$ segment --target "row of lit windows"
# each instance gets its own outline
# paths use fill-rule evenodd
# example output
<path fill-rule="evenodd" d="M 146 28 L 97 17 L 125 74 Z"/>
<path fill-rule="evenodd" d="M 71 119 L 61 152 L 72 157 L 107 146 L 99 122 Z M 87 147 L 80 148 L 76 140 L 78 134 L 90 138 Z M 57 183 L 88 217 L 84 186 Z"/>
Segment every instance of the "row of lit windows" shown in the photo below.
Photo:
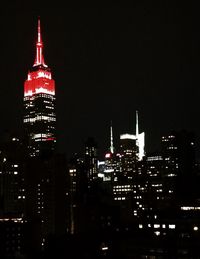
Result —
<path fill-rule="evenodd" d="M 176 225 L 174 224 L 168 224 L 170 225 L 162 224 L 149 224 L 147 225 L 150 229 L 151 227 L 155 229 L 161 228 L 166 229 L 168 227 L 170 229 L 175 229 L 176 227 Z M 139 228 L 141 229 L 145 226 L 143 224 L 139 224 Z"/>
<path fill-rule="evenodd" d="M 45 108 L 50 109 L 54 109 L 54 107 L 52 106 L 45 106 Z"/>
<path fill-rule="evenodd" d="M 166 175 L 169 177 L 175 177 L 177 175 L 175 174 L 171 173 Z"/>
<path fill-rule="evenodd" d="M 158 176 L 158 172 L 154 173 L 150 173 L 152 172 L 148 173 L 150 174 L 150 177 L 154 177 Z"/>
<path fill-rule="evenodd" d="M 170 146 L 166 149 L 175 149 L 176 151 L 177 147 L 175 146 Z"/>
<path fill-rule="evenodd" d="M 43 120 L 50 121 L 56 121 L 56 118 L 55 117 L 45 116 L 38 116 L 35 118 L 28 118 L 24 119 L 24 122 L 28 122 L 43 121 Z"/>
<path fill-rule="evenodd" d="M 0 171 L 0 174 L 4 174 L 2 173 L 6 174 L 11 175 L 15 174 L 13 175 L 18 175 L 18 172 L 17 171 L 11 172 L 13 171 L 6 171 L 4 172 Z"/>
<path fill-rule="evenodd" d="M 147 161 L 162 161 L 163 160 L 162 156 L 154 156 L 150 157 L 147 157 Z"/>
<path fill-rule="evenodd" d="M 50 134 L 40 133 L 38 134 L 33 134 L 32 139 L 36 139 L 47 138 L 51 138 L 52 136 Z"/>
<path fill-rule="evenodd" d="M 27 109 L 30 107 L 34 107 L 35 106 L 31 103 L 27 103 L 25 106 L 26 110 Z"/>
<path fill-rule="evenodd" d="M 44 103 L 52 104 L 52 102 L 51 101 L 43 100 Z"/>
<path fill-rule="evenodd" d="M 35 105 L 31 104 L 26 104 L 25 107 L 25 109 L 29 109 L 29 107 L 35 107 Z M 54 105 L 48 106 L 50 105 L 47 105 L 43 108 L 50 109 L 55 109 Z"/>
<path fill-rule="evenodd" d="M 28 101 L 36 99 L 32 96 L 25 96 L 24 99 L 24 101 Z"/>
<path fill-rule="evenodd" d="M 37 98 L 41 98 L 42 97 L 47 98 L 53 100 L 55 100 L 55 97 L 53 95 L 49 94 L 41 93 L 37 93 L 39 94 L 28 96 L 24 96 L 24 101 L 30 101 L 31 100 L 32 101 L 36 99 Z"/>
<path fill-rule="evenodd" d="M 162 141 L 169 141 L 169 139 L 174 139 L 176 137 L 174 135 L 170 135 L 168 136 L 164 136 L 162 137 Z"/>
<path fill-rule="evenodd" d="M 25 198 L 24 194 L 23 196 L 20 196 L 19 194 L 18 199 L 25 199 Z"/>
<path fill-rule="evenodd" d="M 41 93 L 36 96 L 38 98 L 39 97 L 43 97 L 53 100 L 55 100 L 55 97 L 49 94 Z"/>
<path fill-rule="evenodd" d="M 200 207 L 198 206 L 183 206 L 182 205 L 181 210 L 186 210 L 184 211 L 191 210 L 200 210 Z"/>
<path fill-rule="evenodd" d="M 114 195 L 119 195 L 123 193 L 124 196 L 125 192 L 126 192 L 126 193 L 130 191 L 130 190 L 125 189 L 123 190 L 117 190 L 117 192 L 113 192 Z"/>
<path fill-rule="evenodd" d="M 161 182 L 160 184 L 153 184 L 150 186 L 155 187 L 162 187 L 162 186 Z"/>
<path fill-rule="evenodd" d="M 125 200 L 127 198 L 123 197 L 115 197 L 114 200 Z"/>
<path fill-rule="evenodd" d="M 118 186 L 114 186 L 114 190 L 116 188 L 130 188 L 132 186 L 130 185 L 120 185 Z"/>
<path fill-rule="evenodd" d="M 142 199 L 142 196 L 134 196 L 134 199 Z"/>
<path fill-rule="evenodd" d="M 50 141 L 46 138 L 38 138 L 40 139 L 35 139 L 35 142 L 43 142 Z M 55 144 L 56 140 L 55 139 L 51 139 L 51 141 L 53 141 Z M 41 152 L 39 151 L 41 150 L 36 150 L 37 153 Z M 53 142 L 51 142 L 51 143 L 52 143 Z"/>

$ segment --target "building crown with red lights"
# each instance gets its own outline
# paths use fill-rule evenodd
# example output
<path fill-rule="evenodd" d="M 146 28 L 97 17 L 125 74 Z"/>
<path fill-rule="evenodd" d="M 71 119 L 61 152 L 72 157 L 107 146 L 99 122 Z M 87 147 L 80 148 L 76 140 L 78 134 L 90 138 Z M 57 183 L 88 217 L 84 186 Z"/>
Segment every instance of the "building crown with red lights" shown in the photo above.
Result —
<path fill-rule="evenodd" d="M 28 74 L 27 80 L 25 81 L 24 90 L 24 96 L 30 96 L 39 93 L 45 93 L 55 95 L 55 83 L 52 79 L 51 71 L 45 63 L 44 61 L 43 50 L 43 44 L 41 34 L 40 20 L 38 20 L 38 36 L 36 44 L 36 55 L 34 64 L 31 71 Z"/>

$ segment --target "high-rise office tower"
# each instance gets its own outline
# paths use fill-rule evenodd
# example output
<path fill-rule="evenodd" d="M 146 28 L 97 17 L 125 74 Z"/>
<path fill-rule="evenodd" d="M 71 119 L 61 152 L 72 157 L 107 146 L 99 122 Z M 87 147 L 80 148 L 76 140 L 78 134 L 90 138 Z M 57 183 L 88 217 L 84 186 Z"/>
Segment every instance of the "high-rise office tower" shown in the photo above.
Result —
<path fill-rule="evenodd" d="M 97 178 L 97 144 L 94 138 L 90 137 L 86 140 L 85 144 L 85 148 L 84 161 L 87 173 L 87 175 L 89 183 L 93 181 L 93 180 Z"/>
<path fill-rule="evenodd" d="M 145 155 L 145 134 L 144 132 L 140 133 L 139 132 L 139 126 L 138 111 L 136 111 L 136 136 L 135 134 L 136 140 L 136 144 L 138 147 L 138 156 L 139 160 L 142 160 Z"/>
<path fill-rule="evenodd" d="M 127 146 L 127 142 L 128 143 L 130 144 L 132 141 L 132 147 L 134 146 L 136 147 L 130 149 L 132 150 L 131 153 L 133 150 L 131 149 L 134 149 L 134 153 L 136 152 L 137 158 L 138 160 L 142 160 L 145 155 L 145 150 L 144 152 L 145 144 L 145 134 L 144 132 L 140 133 L 139 132 L 138 114 L 138 111 L 136 111 L 136 133 L 135 135 L 131 134 L 124 134 L 120 135 L 121 147 L 122 149 L 123 147 L 121 146 Z"/>
<path fill-rule="evenodd" d="M 24 127 L 27 147 L 30 156 L 36 156 L 42 153 L 47 152 L 51 152 L 55 150 L 56 136 L 55 132 L 56 128 L 55 126 L 56 122 L 55 107 L 55 83 L 52 77 L 50 69 L 45 63 L 43 53 L 43 44 L 41 34 L 40 20 L 38 20 L 38 31 L 36 45 L 36 54 L 35 61 L 31 69 L 28 73 L 28 77 L 24 84 Z"/>
<path fill-rule="evenodd" d="M 62 231 L 67 231 L 64 223 L 67 217 L 65 213 L 66 183 L 66 167 L 64 155 L 55 152 L 56 136 L 55 94 L 55 83 L 53 79 L 49 68 L 44 61 L 43 52 L 43 44 L 41 34 L 40 20 L 38 20 L 38 28 L 36 44 L 36 56 L 35 61 L 29 73 L 24 85 L 24 125 L 26 145 L 29 155 L 26 159 L 23 167 L 25 178 L 25 211 L 24 216 L 27 223 L 26 240 L 26 245 L 28 253 L 33 251 L 38 251 L 47 244 L 48 237 L 55 234 L 61 234 Z M 64 221 L 60 218 L 62 217 Z"/>
<path fill-rule="evenodd" d="M 16 137 L 12 136 L 8 131 L 2 136 L 2 140 L 0 140 L 0 258 L 15 258 L 15 254 L 22 255 L 24 246 L 23 243 L 25 222 L 23 216 L 25 201 L 24 177 L 23 170 L 23 153 L 22 144 L 20 140 Z"/>
<path fill-rule="evenodd" d="M 194 133 L 183 130 L 178 132 L 173 131 L 168 135 L 162 137 L 162 153 L 163 159 L 165 163 L 164 166 L 163 177 L 165 178 L 164 191 L 171 193 L 171 198 L 174 198 L 176 192 L 180 197 L 181 199 L 186 198 L 184 199 L 189 199 L 192 194 L 195 190 L 194 188 L 195 178 L 196 177 L 195 172 L 195 138 Z M 170 204 L 171 202 L 169 198 Z"/>

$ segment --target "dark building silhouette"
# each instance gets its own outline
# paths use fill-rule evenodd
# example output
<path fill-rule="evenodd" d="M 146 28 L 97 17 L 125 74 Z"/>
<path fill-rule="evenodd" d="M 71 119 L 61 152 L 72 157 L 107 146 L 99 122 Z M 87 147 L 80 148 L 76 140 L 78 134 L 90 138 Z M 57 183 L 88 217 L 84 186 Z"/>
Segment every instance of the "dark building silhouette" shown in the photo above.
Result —
<path fill-rule="evenodd" d="M 78 155 L 79 154 L 74 154 L 70 159 L 68 163 L 68 195 L 69 199 L 68 208 L 70 217 L 69 218 L 69 233 L 73 235 L 73 234 L 77 234 L 82 232 L 85 227 L 84 223 L 84 209 L 83 209 L 85 205 L 86 197 L 88 190 L 88 182 L 87 173 L 85 169 L 84 162 Z"/>
<path fill-rule="evenodd" d="M 85 143 L 84 162 L 86 171 L 87 171 L 88 183 L 88 184 L 97 178 L 98 175 L 97 170 L 97 144 L 93 137 L 89 137 L 85 142 Z"/>
<path fill-rule="evenodd" d="M 193 133 L 183 130 L 178 132 L 173 131 L 168 135 L 162 137 L 162 153 L 164 164 L 163 172 L 164 182 L 164 187 L 165 197 L 169 196 L 169 202 L 173 202 L 170 197 L 174 198 L 175 196 L 181 200 L 186 199 L 191 199 L 195 191 L 195 173 L 196 175 L 195 166 L 195 137 Z"/>
<path fill-rule="evenodd" d="M 67 220 L 69 216 L 67 209 L 67 178 L 66 161 L 64 155 L 57 154 L 53 156 L 44 158 L 39 157 L 31 158 L 26 161 L 25 173 L 26 197 L 25 219 L 27 220 L 27 242 L 26 246 L 29 254 L 33 251 L 39 251 L 45 248 L 46 243 L 51 236 L 61 236 L 67 233 Z"/>
<path fill-rule="evenodd" d="M 22 143 L 20 139 L 14 135 L 7 132 L 1 137 L 0 143 L 0 258 L 15 258 L 15 256 L 21 256 L 24 252 L 24 243 L 25 235 L 24 237 L 25 222 L 24 218 L 25 198 L 25 193 L 24 172 L 23 168 L 24 162 L 24 152 Z"/>

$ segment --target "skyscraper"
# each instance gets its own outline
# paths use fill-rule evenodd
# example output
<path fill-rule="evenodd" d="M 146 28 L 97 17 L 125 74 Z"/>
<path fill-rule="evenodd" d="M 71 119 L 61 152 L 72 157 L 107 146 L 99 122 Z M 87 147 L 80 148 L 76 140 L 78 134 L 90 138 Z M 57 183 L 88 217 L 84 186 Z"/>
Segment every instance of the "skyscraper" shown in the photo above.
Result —
<path fill-rule="evenodd" d="M 97 178 L 97 144 L 94 139 L 95 138 L 90 137 L 86 140 L 85 144 L 85 148 L 84 161 L 87 173 L 88 181 L 88 183 L 92 182 L 93 180 Z"/>
<path fill-rule="evenodd" d="M 15 258 L 15 254 L 22 255 L 24 247 L 23 243 L 25 223 L 23 217 L 25 197 L 24 181 L 24 177 L 22 165 L 23 155 L 22 143 L 18 138 L 7 132 L 3 135 L 0 141 L 0 258 Z"/>
<path fill-rule="evenodd" d="M 135 142 L 134 147 L 135 145 L 135 151 L 137 152 L 136 154 L 138 158 L 138 160 L 142 160 L 145 155 L 145 150 L 144 152 L 145 144 L 145 134 L 144 132 L 140 133 L 139 132 L 138 114 L 138 111 L 136 111 L 136 133 L 135 135 L 131 134 L 124 134 L 120 135 L 120 141 L 123 142 L 133 142 L 131 143 Z"/>
<path fill-rule="evenodd" d="M 31 69 L 28 73 L 28 76 L 24 84 L 24 126 L 26 142 L 28 148 L 28 152 L 30 156 L 36 156 L 40 155 L 45 152 L 51 152 L 55 150 L 56 136 L 55 131 L 56 127 L 55 102 L 55 81 L 52 79 L 52 75 L 49 67 L 45 63 L 43 53 L 43 45 L 41 33 L 40 21 L 38 18 L 38 29 L 36 45 L 36 54 L 35 61 Z"/>
<path fill-rule="evenodd" d="M 43 52 L 43 44 L 41 34 L 40 20 L 38 20 L 38 28 L 36 44 L 36 54 L 35 61 L 29 73 L 24 85 L 24 120 L 25 146 L 28 151 L 28 155 L 25 159 L 23 166 L 25 182 L 25 208 L 24 217 L 27 224 L 26 238 L 26 242 L 25 246 L 28 254 L 39 251 L 46 245 L 50 236 L 62 234 L 68 229 L 65 227 L 66 215 L 66 199 L 66 167 L 64 155 L 55 152 L 56 136 L 55 94 L 55 83 L 53 79 L 49 68 L 44 61 Z"/>

